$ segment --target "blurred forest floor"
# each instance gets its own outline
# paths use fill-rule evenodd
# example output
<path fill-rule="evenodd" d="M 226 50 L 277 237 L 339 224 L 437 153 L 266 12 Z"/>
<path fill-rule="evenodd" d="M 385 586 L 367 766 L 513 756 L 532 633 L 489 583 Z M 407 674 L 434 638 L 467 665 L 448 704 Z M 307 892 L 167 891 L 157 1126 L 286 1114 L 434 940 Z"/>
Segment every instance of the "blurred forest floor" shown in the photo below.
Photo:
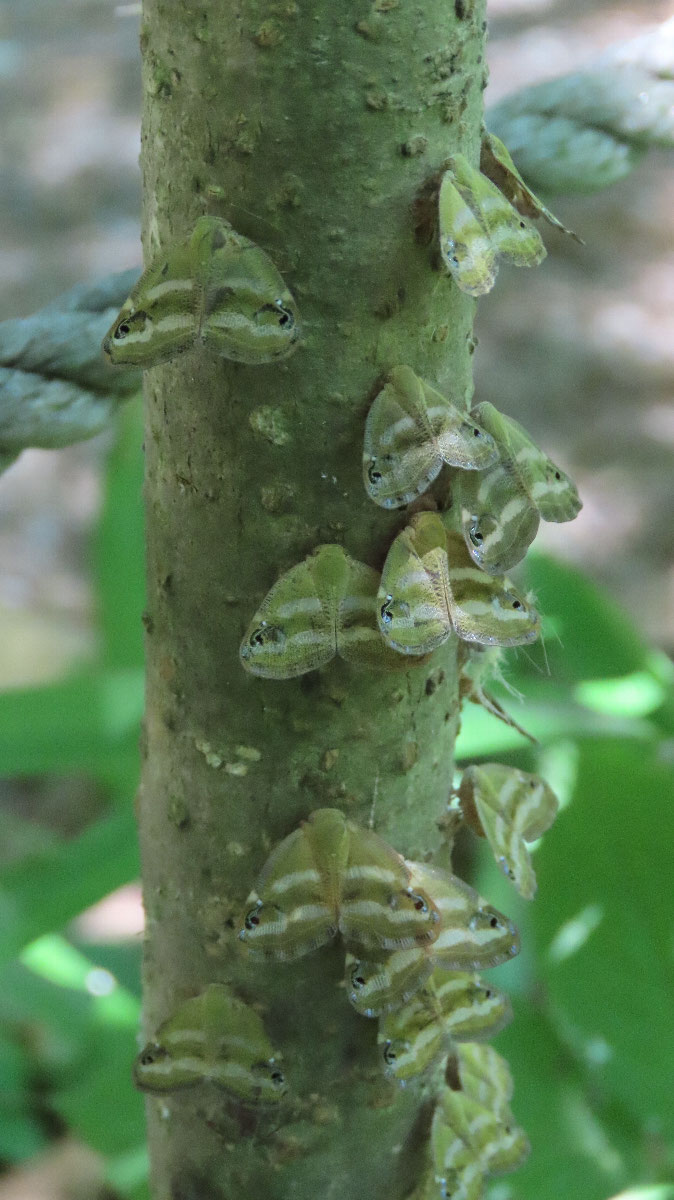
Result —
<path fill-rule="evenodd" d="M 542 268 L 525 276 L 503 268 L 495 291 L 480 302 L 477 322 L 476 399 L 491 401 L 522 421 L 545 449 L 576 479 L 585 505 L 579 519 L 568 526 L 543 525 L 538 545 L 581 566 L 629 610 L 647 637 L 667 651 L 674 648 L 674 557 L 672 553 L 674 410 L 674 253 L 671 239 L 674 186 L 671 157 L 653 152 L 628 178 L 603 194 L 554 201 L 554 211 L 587 242 L 585 248 L 546 230 L 549 256 Z M 138 167 L 140 102 L 139 5 L 103 0 L 0 0 L 0 319 L 28 314 L 79 281 L 140 263 L 140 176 Z M 101 465 L 111 438 L 107 435 L 60 452 L 27 451 L 0 481 L 0 689 L 53 680 L 92 655 L 96 637 L 96 615 L 90 577 L 90 533 L 101 503 Z M 635 36 L 672 15 L 673 4 L 642 0 L 627 4 L 604 0 L 490 0 L 489 103 L 524 85 L 580 68 L 608 45 Z M 32 1168 L 0 1184 L 0 1200 L 45 1200 L 73 1194 L 71 1148 L 62 1144 L 44 1178 Z M 92 798 L 86 788 L 63 784 L 34 790 L 42 821 L 67 830 L 92 817 Z M 138 893 L 128 888 L 92 929 L 92 937 L 129 936 L 138 910 Z M 31 787 L 12 783 L 1 786 L 0 801 L 6 812 L 31 810 Z M 86 1160 L 74 1151 L 79 1172 Z"/>

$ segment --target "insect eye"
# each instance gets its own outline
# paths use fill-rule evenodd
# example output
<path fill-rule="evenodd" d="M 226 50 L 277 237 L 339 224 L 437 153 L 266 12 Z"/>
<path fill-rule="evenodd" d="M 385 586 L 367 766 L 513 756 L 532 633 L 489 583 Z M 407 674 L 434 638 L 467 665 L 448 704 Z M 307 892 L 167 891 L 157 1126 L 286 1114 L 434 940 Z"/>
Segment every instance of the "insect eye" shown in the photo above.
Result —
<path fill-rule="evenodd" d="M 489 921 L 489 924 L 492 929 L 498 928 L 499 924 L 498 918 L 496 916 L 492 916 Z"/>
<path fill-rule="evenodd" d="M 519 600 L 517 599 L 512 602 L 512 608 L 516 610 L 519 610 L 523 608 L 523 603 Z"/>
<path fill-rule="evenodd" d="M 260 924 L 259 910 L 261 906 L 258 905 L 255 909 L 250 910 L 245 916 L 244 923 L 246 929 L 251 930 Z"/>
<path fill-rule="evenodd" d="M 155 1054 L 151 1051 L 146 1051 L 141 1055 L 140 1060 L 141 1065 L 148 1066 L 154 1064 L 155 1060 Z"/>
<path fill-rule="evenodd" d="M 375 460 L 373 460 L 368 469 L 368 477 L 370 482 L 374 485 L 379 483 L 382 478 L 382 474 L 376 468 Z"/>
<path fill-rule="evenodd" d="M 384 603 L 380 610 L 381 620 L 383 624 L 388 625 L 392 623 L 393 619 L 393 615 L 390 609 L 393 599 L 392 595 L 387 595 Z"/>
<path fill-rule="evenodd" d="M 476 438 L 480 438 L 482 435 L 481 431 L 478 428 L 474 427 L 473 430 L 473 436 Z"/>
<path fill-rule="evenodd" d="M 122 321 L 117 327 L 114 332 L 114 338 L 117 340 L 121 340 L 130 333 L 130 324 L 126 321 Z"/>
<path fill-rule="evenodd" d="M 387 1065 L 391 1066 L 397 1061 L 397 1055 L 393 1045 L 395 1044 L 388 1040 L 385 1044 L 383 1054 L 384 1060 Z"/>
<path fill-rule="evenodd" d="M 486 989 L 485 993 L 485 997 L 486 999 L 490 999 L 492 997 L 492 993 L 491 989 Z"/>
<path fill-rule="evenodd" d="M 423 895 L 421 894 L 409 891 L 409 895 L 413 902 L 415 910 L 419 912 L 426 913 L 429 911 L 428 903 Z"/>
<path fill-rule="evenodd" d="M 292 329 L 295 323 L 295 319 L 293 313 L 283 305 L 282 301 L 277 299 L 275 302 L 275 307 L 279 312 L 278 322 L 280 326 L 288 329 Z"/>
<path fill-rule="evenodd" d="M 477 547 L 481 546 L 484 540 L 484 536 L 476 523 L 469 528 L 469 536 L 472 544 Z"/>
<path fill-rule="evenodd" d="M 291 329 L 295 324 L 294 316 L 291 311 L 285 308 L 281 300 L 277 300 L 272 304 L 267 304 L 258 309 L 254 315 L 255 321 L 262 324 L 271 323 L 268 316 L 271 314 L 273 318 L 280 327 Z"/>
<path fill-rule="evenodd" d="M 354 988 L 359 989 L 365 986 L 366 980 L 361 971 L 360 964 L 356 964 L 352 969 L 351 974 L 351 983 Z"/>
<path fill-rule="evenodd" d="M 275 1069 L 271 1074 L 270 1078 L 274 1085 L 279 1088 L 284 1086 L 285 1082 L 285 1077 L 283 1073 L 279 1070 Z"/>
<path fill-rule="evenodd" d="M 261 647 L 270 643 L 277 643 L 283 640 L 283 635 L 281 630 L 277 627 L 271 626 L 264 622 L 250 634 L 249 642 L 252 647 Z"/>

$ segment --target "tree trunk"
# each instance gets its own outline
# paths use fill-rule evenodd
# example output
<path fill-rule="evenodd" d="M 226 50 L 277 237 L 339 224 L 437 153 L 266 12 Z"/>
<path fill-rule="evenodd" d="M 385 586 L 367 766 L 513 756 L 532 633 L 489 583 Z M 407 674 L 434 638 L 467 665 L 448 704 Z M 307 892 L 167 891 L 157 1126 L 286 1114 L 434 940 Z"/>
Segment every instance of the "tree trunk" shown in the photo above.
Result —
<path fill-rule="evenodd" d="M 360 672 L 337 659 L 321 671 L 285 683 L 251 678 L 239 666 L 238 643 L 261 599 L 278 575 L 323 542 L 341 542 L 354 557 L 380 569 L 390 541 L 405 520 L 371 504 L 361 483 L 362 427 L 374 386 L 386 370 L 403 363 L 456 400 L 470 403 L 473 302 L 429 266 L 429 249 L 415 243 L 413 203 L 418 190 L 452 152 L 461 150 L 477 162 L 482 107 L 484 0 L 277 0 L 145 0 L 142 36 L 144 64 L 144 233 L 147 256 L 191 228 L 204 211 L 225 217 L 269 252 L 298 300 L 305 334 L 299 351 L 281 364 L 244 367 L 198 350 L 145 374 L 148 556 L 146 745 L 140 811 L 146 913 L 145 1016 L 148 1034 L 183 1000 L 213 981 L 224 981 L 259 1005 L 293 1093 L 280 1109 L 248 1111 L 209 1084 L 148 1101 L 155 1198 L 162 1200 L 403 1199 L 416 1183 L 428 1114 L 423 1088 L 394 1089 L 382 1078 L 376 1049 L 376 1022 L 357 1017 L 343 997 L 343 950 L 337 945 L 288 965 L 249 963 L 239 953 L 236 932 L 246 897 L 271 846 L 318 806 L 338 807 L 415 859 L 435 853 L 450 782 L 458 708 L 455 649 L 445 645 L 427 665 L 394 675 Z"/>

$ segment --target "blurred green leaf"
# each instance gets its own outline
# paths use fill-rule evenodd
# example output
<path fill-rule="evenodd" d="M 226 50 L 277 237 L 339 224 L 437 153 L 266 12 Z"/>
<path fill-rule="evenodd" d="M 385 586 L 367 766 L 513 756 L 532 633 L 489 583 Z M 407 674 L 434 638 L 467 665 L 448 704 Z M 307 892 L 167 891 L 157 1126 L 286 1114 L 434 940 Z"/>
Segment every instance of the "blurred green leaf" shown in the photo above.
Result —
<path fill-rule="evenodd" d="M 652 651 L 642 640 L 630 618 L 602 591 L 577 569 L 548 557 L 534 553 L 528 556 L 526 563 L 527 582 L 534 592 L 541 612 L 553 618 L 557 637 L 548 639 L 546 645 L 551 677 L 554 681 L 601 679 L 613 676 L 624 676 L 647 669 Z"/>
<path fill-rule="evenodd" d="M 145 600 L 144 547 L 142 412 L 140 404 L 131 402 L 120 414 L 116 444 L 108 457 L 105 480 L 105 500 L 96 538 L 96 562 L 101 626 L 103 637 L 102 657 L 106 666 L 120 668 L 141 667 L 143 662 L 142 614 Z"/>
<path fill-rule="evenodd" d="M 637 1121 L 644 1137 L 674 1139 L 674 1109 L 671 1084 L 674 1073 L 674 1040 L 670 1037 L 674 972 L 671 878 L 674 837 L 674 770 L 657 759 L 655 749 L 628 741 L 605 740 L 581 743 L 573 798 L 536 854 L 546 888 L 532 910 L 532 926 L 539 953 L 539 972 L 545 983 L 552 1012 L 567 1043 L 592 1067 L 594 1088 L 614 1096 Z"/>
<path fill-rule="evenodd" d="M 0 874 L 0 964 L 6 962 L 20 952 L 23 947 L 44 933 L 58 929 L 86 908 L 116 888 L 136 877 L 139 870 L 135 823 L 132 812 L 127 809 L 93 824 L 78 837 L 11 865 Z"/>
<path fill-rule="evenodd" d="M 56 684 L 22 690 L 18 689 L 0 694 L 0 776 L 81 771 L 86 772 L 106 782 L 120 784 L 136 778 L 138 758 L 137 742 L 144 701 L 144 681 L 140 668 L 115 671 L 88 671 Z"/>

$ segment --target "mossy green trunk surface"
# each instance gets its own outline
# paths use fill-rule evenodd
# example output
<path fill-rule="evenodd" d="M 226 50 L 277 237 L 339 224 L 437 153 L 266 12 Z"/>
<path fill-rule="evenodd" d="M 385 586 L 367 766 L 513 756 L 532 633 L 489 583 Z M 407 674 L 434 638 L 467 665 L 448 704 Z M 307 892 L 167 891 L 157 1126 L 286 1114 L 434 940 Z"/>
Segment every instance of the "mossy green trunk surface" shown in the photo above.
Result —
<path fill-rule="evenodd" d="M 337 659 L 322 671 L 282 683 L 250 677 L 239 666 L 238 643 L 256 607 L 276 577 L 322 542 L 341 542 L 354 557 L 378 568 L 403 517 L 374 507 L 361 480 L 363 422 L 378 379 L 402 363 L 460 402 L 469 400 L 473 302 L 429 267 L 429 250 L 415 242 L 413 203 L 419 188 L 454 150 L 476 159 L 482 109 L 484 4 L 470 0 L 277 0 L 145 0 L 142 35 L 145 97 L 143 144 L 145 246 L 148 255 L 189 231 L 204 211 L 225 217 L 270 253 L 299 302 L 304 331 L 302 346 L 278 365 L 242 366 L 196 350 L 146 374 L 148 569 L 146 754 L 140 808 L 147 932 L 145 968 L 146 1033 L 210 981 L 229 981 L 243 997 L 258 1004 L 292 1090 L 286 1103 L 274 1109 L 247 1110 L 209 1084 L 148 1101 L 155 1198 L 162 1200 L 352 1200 L 402 1200 L 416 1181 L 428 1117 L 423 1088 L 397 1091 L 383 1079 L 376 1047 L 376 1022 L 357 1017 L 345 1000 L 340 945 L 288 964 L 250 964 L 241 956 L 235 934 L 247 895 L 271 846 L 318 806 L 336 806 L 416 859 L 435 852 L 450 781 L 458 710 L 455 651 L 444 646 L 427 665 L 393 675 L 359 672 Z"/>

